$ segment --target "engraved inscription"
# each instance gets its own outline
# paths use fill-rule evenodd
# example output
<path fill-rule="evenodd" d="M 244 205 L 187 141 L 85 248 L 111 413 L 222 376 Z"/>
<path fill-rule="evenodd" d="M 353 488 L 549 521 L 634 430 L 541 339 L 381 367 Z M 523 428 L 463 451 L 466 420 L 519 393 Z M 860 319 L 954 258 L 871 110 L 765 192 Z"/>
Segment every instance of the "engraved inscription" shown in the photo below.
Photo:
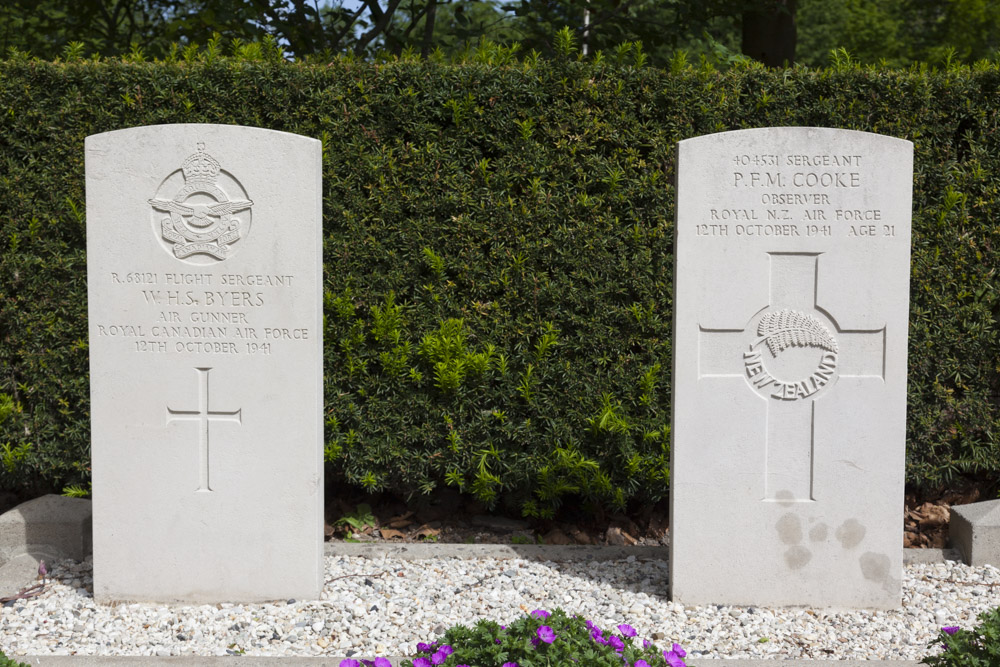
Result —
<path fill-rule="evenodd" d="M 122 322 L 94 322 L 95 335 L 126 340 L 134 352 L 159 354 L 166 353 L 230 355 L 269 355 L 283 346 L 303 344 L 314 339 L 317 332 L 296 322 L 284 322 L 262 314 L 269 305 L 285 302 L 297 279 L 293 274 L 114 271 L 108 273 L 110 284 L 119 288 L 124 298 L 134 299 L 133 316 Z"/>
<path fill-rule="evenodd" d="M 194 410 L 176 410 L 167 406 L 167 425 L 175 421 L 194 421 L 199 423 L 199 485 L 196 492 L 211 492 L 209 471 L 210 455 L 210 422 L 230 422 L 242 425 L 240 408 L 234 411 L 214 411 L 209 408 L 209 374 L 212 368 L 196 368 L 199 380 L 199 389 L 198 408 Z"/>
<path fill-rule="evenodd" d="M 820 238 L 845 237 L 861 241 L 895 236 L 895 225 L 886 220 L 882 209 L 868 207 L 862 189 L 870 175 L 864 171 L 866 157 L 859 155 L 819 154 L 815 155 L 790 154 L 736 154 L 731 160 L 733 166 L 725 181 L 731 191 L 739 196 L 729 203 L 730 207 L 711 206 L 704 209 L 702 218 L 694 224 L 695 236 L 721 239 L 736 238 Z M 857 202 L 843 203 L 844 197 L 857 198 Z"/>
<path fill-rule="evenodd" d="M 204 143 L 198 143 L 196 152 L 184 161 L 180 170 L 167 177 L 149 203 L 154 211 L 154 225 L 160 237 L 177 259 L 198 258 L 209 261 L 223 261 L 233 254 L 234 246 L 249 233 L 251 202 L 241 186 L 233 177 L 222 170 L 219 161 L 204 151 Z M 161 213 L 167 213 L 170 217 L 162 217 Z"/>

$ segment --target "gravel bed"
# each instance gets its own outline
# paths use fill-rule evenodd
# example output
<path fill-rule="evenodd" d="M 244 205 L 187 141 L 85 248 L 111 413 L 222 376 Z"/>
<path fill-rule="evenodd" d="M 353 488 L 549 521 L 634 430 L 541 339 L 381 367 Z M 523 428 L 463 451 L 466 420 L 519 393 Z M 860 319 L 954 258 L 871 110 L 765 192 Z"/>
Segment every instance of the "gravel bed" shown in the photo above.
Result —
<path fill-rule="evenodd" d="M 725 606 L 687 607 L 667 600 L 667 563 L 660 560 L 625 560 L 597 562 L 547 562 L 517 559 L 483 559 L 432 558 L 414 561 L 384 557 L 326 556 L 326 582 L 321 600 L 191 606 L 144 604 L 96 605 L 92 597 L 91 562 L 63 561 L 52 565 L 53 582 L 39 598 L 20 600 L 0 609 L 0 648 L 11 657 L 27 655 L 182 655 L 339 656 L 414 655 L 417 642 L 431 640 L 455 623 L 471 624 L 480 617 L 504 623 L 532 610 L 560 608 L 587 617 L 605 629 L 626 621 L 661 647 L 680 642 L 694 658 L 921 659 L 942 625 L 971 626 L 979 613 L 1000 604 L 1000 570 L 989 566 L 973 568 L 958 562 L 910 565 L 904 567 L 902 608 L 891 611 L 842 611 Z"/>

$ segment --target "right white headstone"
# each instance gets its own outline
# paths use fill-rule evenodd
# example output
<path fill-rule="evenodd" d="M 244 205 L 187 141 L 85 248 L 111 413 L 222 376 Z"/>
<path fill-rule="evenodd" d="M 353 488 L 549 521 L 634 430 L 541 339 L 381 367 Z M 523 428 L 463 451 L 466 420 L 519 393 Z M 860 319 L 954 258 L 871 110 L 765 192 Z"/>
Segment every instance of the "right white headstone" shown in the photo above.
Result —
<path fill-rule="evenodd" d="M 820 128 L 764 128 L 707 135 L 679 142 L 677 186 L 670 588 L 673 600 L 689 604 L 793 605 L 886 608 L 901 604 L 907 337 L 912 175 L 912 143 L 865 132 Z"/>

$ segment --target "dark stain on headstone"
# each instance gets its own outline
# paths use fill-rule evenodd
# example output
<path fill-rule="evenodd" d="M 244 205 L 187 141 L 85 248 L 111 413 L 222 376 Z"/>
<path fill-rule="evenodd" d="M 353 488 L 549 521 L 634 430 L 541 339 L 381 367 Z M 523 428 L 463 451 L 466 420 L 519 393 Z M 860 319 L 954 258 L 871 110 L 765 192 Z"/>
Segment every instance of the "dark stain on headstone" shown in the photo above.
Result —
<path fill-rule="evenodd" d="M 859 560 L 863 576 L 869 580 L 877 582 L 885 582 L 889 577 L 890 560 L 888 556 L 871 552 L 866 552 Z"/>
<path fill-rule="evenodd" d="M 803 568 L 811 559 L 812 555 L 810 551 L 804 547 L 800 546 L 793 546 L 785 552 L 784 557 L 787 565 L 789 569 L 796 570 Z"/>
<path fill-rule="evenodd" d="M 845 549 L 851 549 L 857 546 L 864 538 L 866 531 L 865 527 L 856 520 L 852 518 L 844 522 L 836 531 L 835 535 Z"/>
<path fill-rule="evenodd" d="M 900 582 L 891 571 L 891 559 L 887 555 L 870 552 L 866 552 L 860 557 L 859 562 L 863 576 L 868 580 L 880 585 L 883 590 L 890 594 L 899 595 Z"/>
<path fill-rule="evenodd" d="M 789 513 L 782 516 L 777 522 L 776 527 L 779 536 L 782 542 L 789 545 L 794 545 L 801 542 L 803 535 L 801 522 L 798 516 L 794 514 Z"/>
<path fill-rule="evenodd" d="M 812 527 L 809 532 L 809 539 L 813 542 L 824 542 L 828 537 L 829 528 L 826 523 L 821 523 Z"/>

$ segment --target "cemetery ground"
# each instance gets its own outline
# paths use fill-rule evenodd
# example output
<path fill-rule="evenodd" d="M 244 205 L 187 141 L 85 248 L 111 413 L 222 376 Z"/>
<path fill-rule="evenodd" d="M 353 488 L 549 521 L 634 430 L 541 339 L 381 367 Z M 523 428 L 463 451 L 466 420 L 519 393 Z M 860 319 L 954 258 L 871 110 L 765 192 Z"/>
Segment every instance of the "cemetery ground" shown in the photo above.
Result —
<path fill-rule="evenodd" d="M 55 561 L 47 586 L 38 598 L 13 601 L 0 610 L 0 649 L 13 658 L 33 656 L 230 656 L 312 657 L 318 659 L 367 658 L 416 654 L 416 642 L 432 640 L 457 622 L 469 625 L 484 617 L 505 624 L 538 608 L 581 613 L 606 629 L 627 622 L 660 647 L 678 641 L 689 650 L 688 664 L 701 665 L 714 658 L 829 660 L 917 660 L 927 654 L 927 645 L 942 625 L 970 627 L 979 613 L 996 606 L 1000 592 L 1000 572 L 993 567 L 973 568 L 930 549 L 908 551 L 903 576 L 903 604 L 900 609 L 880 611 L 678 604 L 669 601 L 663 534 L 649 530 L 663 519 L 658 506 L 645 517 L 605 517 L 602 522 L 567 514 L 566 521 L 531 523 L 510 515 L 493 514 L 455 494 L 439 493 L 423 504 L 356 493 L 331 498 L 326 512 L 329 527 L 349 525 L 359 544 L 350 544 L 344 531 L 327 541 L 324 586 L 319 600 L 291 600 L 260 604 L 98 604 L 93 599 L 91 559 Z M 606 544 L 609 527 L 636 533 L 632 556 L 568 557 L 564 547 L 546 546 L 548 557 L 530 556 L 538 537 L 558 531 Z M 974 497 L 975 490 L 932 498 L 908 497 L 907 523 L 918 535 L 942 530 L 930 517 L 942 514 L 947 503 Z M 473 542 L 481 545 L 471 557 L 460 552 Z"/>

